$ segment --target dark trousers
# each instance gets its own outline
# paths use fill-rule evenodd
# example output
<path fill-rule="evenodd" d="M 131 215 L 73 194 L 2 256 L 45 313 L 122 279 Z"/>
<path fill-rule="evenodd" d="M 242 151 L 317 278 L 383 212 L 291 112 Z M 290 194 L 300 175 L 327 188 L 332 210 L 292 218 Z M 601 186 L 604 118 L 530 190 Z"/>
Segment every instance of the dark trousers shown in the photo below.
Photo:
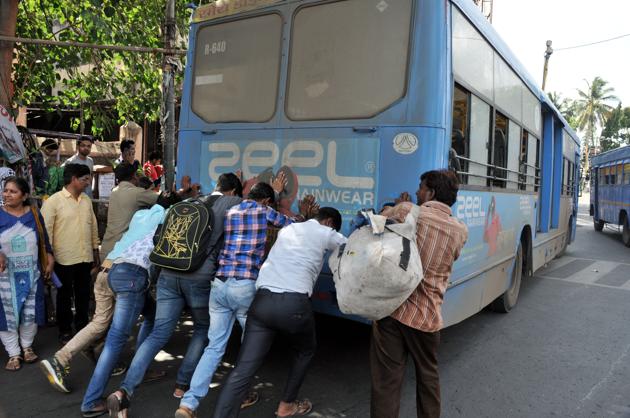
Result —
<path fill-rule="evenodd" d="M 213 418 L 231 418 L 239 416 L 241 402 L 247 394 L 252 378 L 260 367 L 277 334 L 281 334 L 287 337 L 287 342 L 292 351 L 289 374 L 283 393 L 282 400 L 286 402 L 292 402 L 296 400 L 299 389 L 305 377 L 309 365 L 314 355 L 316 346 L 315 323 L 311 304 L 307 295 L 294 293 L 274 293 L 261 288 L 256 294 L 248 313 L 243 341 L 239 353 L 235 368 L 228 377 L 218 398 Z"/>
<path fill-rule="evenodd" d="M 88 323 L 88 312 L 91 293 L 91 278 L 90 271 L 92 267 L 92 263 L 80 263 L 72 265 L 63 265 L 56 263 L 54 269 L 63 286 L 57 290 L 57 304 L 56 308 L 57 322 L 60 334 L 71 333 L 73 321 L 76 333 Z M 74 315 L 72 311 L 73 300 L 75 310 Z"/>
<path fill-rule="evenodd" d="M 373 323 L 370 353 L 370 359 L 372 386 L 371 395 L 371 418 L 399 418 L 401 392 L 408 355 L 410 355 L 414 363 L 416 376 L 416 395 L 417 417 L 440 417 L 440 392 L 437 354 L 440 338 L 439 331 L 432 333 L 423 332 L 407 326 L 392 318 L 388 317 Z"/>

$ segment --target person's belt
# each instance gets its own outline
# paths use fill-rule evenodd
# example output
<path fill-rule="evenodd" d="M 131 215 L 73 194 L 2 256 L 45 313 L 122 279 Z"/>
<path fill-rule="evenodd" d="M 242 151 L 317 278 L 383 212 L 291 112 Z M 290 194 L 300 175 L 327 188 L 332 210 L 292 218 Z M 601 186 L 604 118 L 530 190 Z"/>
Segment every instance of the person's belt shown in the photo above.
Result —
<path fill-rule="evenodd" d="M 302 293 L 288 290 L 283 292 L 274 292 L 268 288 L 262 287 L 258 289 L 258 292 L 268 293 L 274 296 L 294 297 L 307 298 L 308 300 L 309 296 L 308 293 Z"/>
<path fill-rule="evenodd" d="M 102 262 L 102 263 L 99 271 L 101 272 L 108 273 L 113 265 L 112 261 L 108 259 L 107 259 Z"/>

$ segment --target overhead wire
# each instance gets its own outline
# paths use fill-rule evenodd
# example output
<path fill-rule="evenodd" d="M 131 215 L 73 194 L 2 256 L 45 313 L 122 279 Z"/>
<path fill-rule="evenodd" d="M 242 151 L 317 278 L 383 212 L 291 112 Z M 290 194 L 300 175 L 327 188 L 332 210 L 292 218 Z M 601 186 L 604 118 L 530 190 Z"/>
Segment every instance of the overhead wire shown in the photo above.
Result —
<path fill-rule="evenodd" d="M 574 49 L 591 46 L 616 40 L 626 37 L 630 37 L 630 33 L 625 34 L 621 35 L 615 37 L 602 40 L 573 46 L 567 47 L 558 48 L 554 48 L 554 52 L 558 51 Z"/>

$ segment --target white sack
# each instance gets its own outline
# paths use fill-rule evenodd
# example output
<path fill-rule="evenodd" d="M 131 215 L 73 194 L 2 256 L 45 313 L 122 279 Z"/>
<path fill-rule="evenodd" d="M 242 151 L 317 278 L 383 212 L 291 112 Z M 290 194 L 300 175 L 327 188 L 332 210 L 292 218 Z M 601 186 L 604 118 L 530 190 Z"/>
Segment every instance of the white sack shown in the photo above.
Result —
<path fill-rule="evenodd" d="M 414 204 L 404 223 L 387 225 L 383 234 L 375 235 L 371 226 L 364 226 L 351 234 L 346 245 L 331 254 L 329 262 L 336 288 L 339 307 L 343 313 L 358 315 L 373 320 L 377 320 L 390 315 L 407 299 L 419 284 L 424 276 L 416 242 L 416 223 L 420 208 Z M 404 267 L 404 260 L 400 260 L 404 252 L 408 255 L 408 261 Z"/>

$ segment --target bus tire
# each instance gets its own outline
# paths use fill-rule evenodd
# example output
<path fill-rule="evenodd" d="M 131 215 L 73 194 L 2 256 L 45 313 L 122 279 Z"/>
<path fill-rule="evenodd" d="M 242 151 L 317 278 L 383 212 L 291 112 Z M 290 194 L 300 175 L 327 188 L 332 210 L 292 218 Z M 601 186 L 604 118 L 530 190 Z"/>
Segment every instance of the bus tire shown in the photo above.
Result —
<path fill-rule="evenodd" d="M 623 217 L 622 236 L 622 240 L 623 244 L 627 247 L 630 247 L 630 226 L 627 215 Z"/>
<path fill-rule="evenodd" d="M 596 220 L 595 217 L 593 221 L 594 223 L 594 227 L 595 231 L 601 232 L 603 229 L 605 224 L 603 220 Z"/>
<path fill-rule="evenodd" d="M 491 309 L 496 312 L 503 313 L 507 313 L 517 304 L 522 279 L 523 253 L 522 244 L 519 244 L 516 253 L 510 286 L 505 292 L 491 303 Z"/>

